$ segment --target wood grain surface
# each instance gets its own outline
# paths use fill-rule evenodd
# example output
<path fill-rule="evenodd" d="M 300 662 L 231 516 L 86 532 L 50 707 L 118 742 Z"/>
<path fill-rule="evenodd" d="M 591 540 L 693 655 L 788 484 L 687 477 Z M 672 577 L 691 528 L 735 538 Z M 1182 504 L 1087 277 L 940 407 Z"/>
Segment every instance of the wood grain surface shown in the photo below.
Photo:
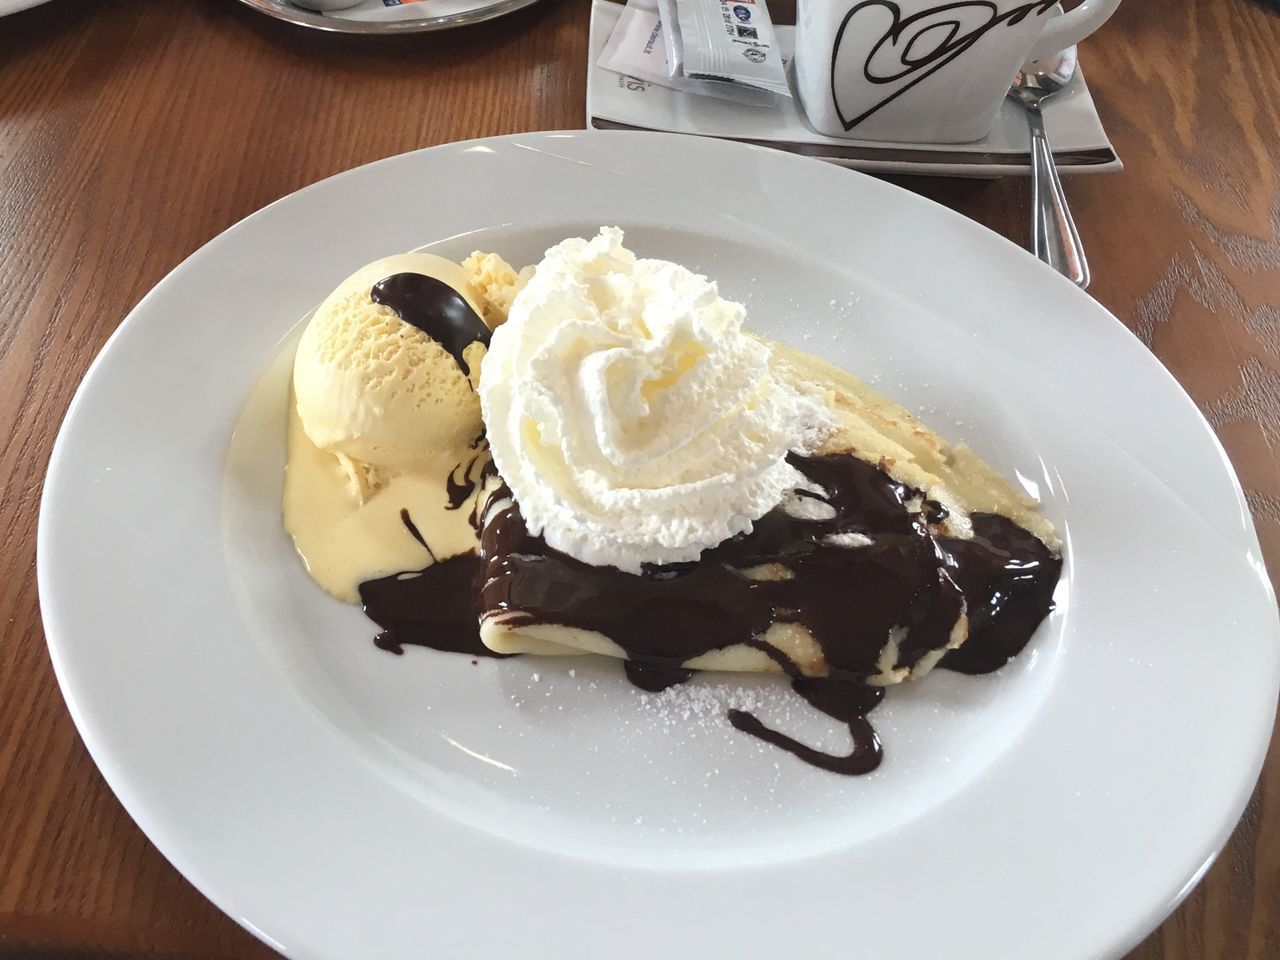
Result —
<path fill-rule="evenodd" d="M 123 812 L 83 749 L 55 683 L 42 634 L 34 574 L 34 539 L 41 486 L 55 433 L 79 379 L 112 330 L 148 289 L 198 246 L 260 206 L 331 173 L 410 149 L 468 137 L 583 125 L 587 23 L 586 0 L 548 0 L 498 22 L 454 32 L 386 40 L 321 35 L 274 22 L 231 0 L 56 0 L 0 22 L 0 504 L 0 956 L 262 958 L 275 955 L 211 906 L 165 862 Z M 1249 0 L 1130 0 L 1082 54 L 1099 110 L 1128 168 L 1122 175 L 1072 179 L 1068 190 L 1096 273 L 1092 294 L 1124 320 L 1184 384 L 1221 437 L 1246 487 L 1272 571 L 1280 571 L 1280 99 L 1280 16 Z M 1131 954 L 1132 960 L 1276 960 L 1280 955 L 1280 760 L 1275 745 L 1261 781 L 1227 849 L 1180 909 Z M 902 180 L 903 185 L 926 194 L 1021 242 L 1028 230 L 1029 190 L 1019 179 L 984 183 Z"/>

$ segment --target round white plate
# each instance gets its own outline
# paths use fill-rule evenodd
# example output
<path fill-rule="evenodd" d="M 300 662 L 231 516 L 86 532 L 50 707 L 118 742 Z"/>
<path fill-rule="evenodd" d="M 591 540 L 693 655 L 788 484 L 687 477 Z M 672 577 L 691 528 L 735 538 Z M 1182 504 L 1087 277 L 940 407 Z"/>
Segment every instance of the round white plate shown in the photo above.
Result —
<path fill-rule="evenodd" d="M 301 26 L 331 32 L 358 34 L 399 34 L 427 32 L 464 26 L 493 19 L 529 6 L 538 0 L 425 0 L 424 5 L 406 3 L 368 12 L 351 10 L 335 11 L 330 15 L 303 8 L 285 0 L 240 0 L 244 4 L 271 17 Z"/>
<path fill-rule="evenodd" d="M 1120 955 L 1180 901 L 1226 841 L 1259 772 L 1276 703 L 1280 628 L 1249 514 L 1221 447 L 1187 396 L 1135 338 L 1094 301 L 1013 245 L 956 214 L 891 185 L 815 161 L 719 141 L 643 133 L 533 134 L 439 147 L 352 170 L 277 202 L 214 239 L 161 282 L 122 324 L 85 379 L 58 438 L 45 489 L 39 536 L 39 588 L 52 658 L 75 721 L 108 782 L 160 850 L 224 911 L 293 958 L 542 957 L 836 957 L 1077 960 Z M 357 265 L 423 244 L 454 258 L 483 247 L 524 264 L 556 239 L 619 223 L 639 253 L 676 259 L 719 279 L 724 295 L 746 301 L 752 327 L 836 360 L 907 403 L 1039 494 L 1068 544 L 1057 609 L 1021 657 L 999 674 L 976 679 L 942 672 L 890 695 L 873 716 L 886 747 L 884 766 L 864 779 L 826 775 L 729 728 L 725 706 L 755 706 L 766 720 L 835 747 L 841 738 L 774 679 L 705 678 L 656 699 L 627 686 L 616 663 L 586 659 L 482 661 L 417 648 L 398 658 L 372 647 L 373 625 L 310 584 L 279 525 L 287 357 L 301 317 Z"/>
<path fill-rule="evenodd" d="M 49 1 L 47 0 L 0 0 L 0 16 L 4 16 L 34 7 Z"/>

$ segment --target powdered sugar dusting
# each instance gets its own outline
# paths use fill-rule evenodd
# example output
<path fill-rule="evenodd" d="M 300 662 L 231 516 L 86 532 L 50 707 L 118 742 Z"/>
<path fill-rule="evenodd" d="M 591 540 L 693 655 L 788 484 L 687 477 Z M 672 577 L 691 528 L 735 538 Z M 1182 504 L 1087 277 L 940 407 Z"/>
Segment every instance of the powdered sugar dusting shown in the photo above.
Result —
<path fill-rule="evenodd" d="M 667 728 L 695 725 L 720 727 L 725 725 L 725 716 L 728 710 L 737 709 L 753 712 L 766 707 L 775 707 L 787 696 L 779 697 L 774 685 L 749 687 L 732 684 L 687 683 L 669 688 L 659 693 L 646 693 L 637 689 L 632 692 L 637 701 L 636 707 L 641 715 L 651 718 L 656 725 Z"/>

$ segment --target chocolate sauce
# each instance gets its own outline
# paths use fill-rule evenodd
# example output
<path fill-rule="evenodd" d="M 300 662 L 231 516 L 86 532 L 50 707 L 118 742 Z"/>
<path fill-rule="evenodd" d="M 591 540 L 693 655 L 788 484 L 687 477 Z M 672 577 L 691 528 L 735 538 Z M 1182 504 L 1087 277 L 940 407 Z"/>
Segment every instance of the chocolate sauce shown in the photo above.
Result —
<path fill-rule="evenodd" d="M 842 774 L 867 773 L 881 762 L 880 744 L 866 717 L 884 693 L 865 681 L 882 672 L 880 660 L 890 634 L 898 639 L 896 667 L 914 667 L 927 654 L 944 648 L 964 609 L 972 621 L 966 644 L 943 659 L 944 666 L 970 673 L 993 671 L 1022 649 L 1050 607 L 1062 561 L 1031 534 L 1001 516 L 975 514 L 973 540 L 940 537 L 932 528 L 946 512 L 874 465 L 848 455 L 793 457 L 789 461 L 823 492 L 832 515 L 826 519 L 799 518 L 778 507 L 755 523 L 753 530 L 706 551 L 698 562 L 646 567 L 639 575 L 587 564 L 549 547 L 541 537 L 531 535 L 507 488 L 494 493 L 482 521 L 481 553 L 436 564 L 417 575 L 383 578 L 360 587 L 367 614 L 385 628 L 378 645 L 397 651 L 404 642 L 490 655 L 478 640 L 477 611 L 505 614 L 508 625 L 554 624 L 598 631 L 627 652 L 626 674 L 637 686 L 657 691 L 689 678 L 686 660 L 739 643 L 765 651 L 792 677 L 795 690 L 818 709 L 849 727 L 854 746 L 848 756 L 827 755 L 773 730 L 748 713 L 730 711 L 734 727 L 787 750 L 808 763 Z M 796 664 L 761 638 L 773 623 L 802 624 L 821 650 L 830 675 L 806 679 Z"/>
<path fill-rule="evenodd" d="M 510 625 L 561 624 L 601 632 L 623 648 L 631 660 L 662 668 L 680 668 L 687 660 L 718 649 L 759 639 L 774 622 L 803 624 L 821 648 L 831 670 L 861 681 L 880 672 L 879 662 L 886 638 L 895 627 L 907 627 L 897 662 L 910 667 L 927 652 L 944 646 L 964 604 L 960 590 L 942 569 L 935 545 L 921 520 L 904 505 L 915 493 L 873 466 L 851 456 L 792 458 L 798 468 L 826 490 L 835 515 L 829 520 L 799 519 L 777 508 L 759 521 L 751 533 L 735 537 L 706 552 L 698 562 L 646 568 L 640 576 L 588 564 L 548 547 L 542 538 L 530 535 L 514 502 L 485 522 L 481 551 L 484 564 L 481 604 L 485 611 L 508 612 Z M 754 567 L 783 563 L 788 573 L 784 579 L 760 579 L 747 573 Z M 871 542 L 856 548 L 831 545 L 829 536 L 862 533 Z"/>
<path fill-rule="evenodd" d="M 688 681 L 695 674 L 693 670 L 684 668 L 659 665 L 636 660 L 628 660 L 623 663 L 625 676 L 634 685 L 646 691 L 656 693 Z"/>
<path fill-rule="evenodd" d="M 728 710 L 727 719 L 735 728 L 789 752 L 806 763 L 834 773 L 845 775 L 861 775 L 876 769 L 882 760 L 882 750 L 879 739 L 867 716 L 883 697 L 883 688 L 853 683 L 836 678 L 799 678 L 792 681 L 792 688 L 818 710 L 847 725 L 852 741 L 852 749 L 848 755 L 832 755 L 815 749 L 769 727 L 752 714 L 741 710 Z"/>
<path fill-rule="evenodd" d="M 646 567 L 639 576 L 580 562 L 530 535 L 514 502 L 486 520 L 482 538 L 483 582 L 479 592 L 483 610 L 508 612 L 510 625 L 559 624 L 594 630 L 607 636 L 627 652 L 626 675 L 645 689 L 660 689 L 684 679 L 686 660 L 741 642 L 765 651 L 791 675 L 797 690 L 816 707 L 849 727 L 855 747 L 847 757 L 821 754 L 737 710 L 729 715 L 734 726 L 830 771 L 864 774 L 880 763 L 880 746 L 865 716 L 880 701 L 883 691 L 864 682 L 881 671 L 880 659 L 891 631 L 898 637 L 897 667 L 913 667 L 927 654 L 945 648 L 962 611 L 967 608 L 974 624 L 966 644 L 943 660 L 954 669 L 978 672 L 998 667 L 1022 648 L 1050 608 L 1061 562 L 1038 539 L 1001 516 L 975 514 L 972 541 L 938 537 L 929 526 L 943 521 L 947 511 L 870 463 L 845 455 L 806 457 L 788 458 L 806 478 L 822 488 L 833 515 L 828 519 L 800 519 L 778 507 L 755 523 L 753 530 L 706 551 L 698 562 Z M 802 624 L 820 647 L 831 675 L 826 678 L 802 678 L 796 665 L 761 638 L 772 623 Z M 767 564 L 786 568 L 782 579 L 762 579 L 748 573 Z M 856 533 L 861 546 L 841 545 Z"/>
<path fill-rule="evenodd" d="M 1053 606 L 1052 595 L 1062 569 L 1062 558 L 1054 554 L 1034 535 L 999 515 L 975 514 L 971 516 L 974 532 L 972 540 L 944 539 L 940 541 L 947 568 L 968 599 L 969 635 L 962 647 L 947 654 L 939 665 L 965 674 L 981 674 L 996 671 L 1021 651 L 1034 631 Z"/>
<path fill-rule="evenodd" d="M 413 538 L 423 547 L 424 547 L 432 557 L 433 563 L 436 559 L 434 553 L 412 519 L 410 514 L 407 508 L 401 508 L 399 515 L 402 523 Z"/>
<path fill-rule="evenodd" d="M 726 713 L 731 726 L 788 752 L 807 763 L 829 771 L 846 775 L 859 775 L 875 769 L 883 759 L 880 742 L 866 715 L 883 699 L 884 687 L 851 682 L 838 676 L 820 677 L 805 677 L 786 654 L 769 644 L 759 640 L 752 640 L 748 645 L 768 654 L 791 678 L 792 689 L 816 709 L 847 726 L 853 745 L 849 755 L 824 754 L 768 726 L 747 711 L 732 709 Z"/>
<path fill-rule="evenodd" d="M 450 473 L 446 479 L 446 490 L 448 501 L 447 510 L 459 510 L 489 478 L 497 474 L 496 467 L 486 446 L 481 452 L 473 456 L 467 462 L 458 464 Z"/>
<path fill-rule="evenodd" d="M 491 332 L 464 297 L 448 284 L 433 277 L 417 273 L 400 273 L 383 279 L 373 286 L 370 295 L 373 302 L 390 307 L 405 322 L 420 329 L 450 353 L 464 374 L 470 375 L 470 368 L 463 356 L 465 348 L 477 341 L 488 346 Z"/>
<path fill-rule="evenodd" d="M 480 641 L 475 591 L 476 579 L 480 569 L 480 558 L 472 552 L 440 561 L 416 573 L 404 573 L 367 581 L 361 584 L 359 590 L 365 613 L 384 630 L 375 637 L 375 644 L 382 649 L 402 655 L 404 645 L 418 645 L 475 656 L 502 656 L 491 651 Z"/>

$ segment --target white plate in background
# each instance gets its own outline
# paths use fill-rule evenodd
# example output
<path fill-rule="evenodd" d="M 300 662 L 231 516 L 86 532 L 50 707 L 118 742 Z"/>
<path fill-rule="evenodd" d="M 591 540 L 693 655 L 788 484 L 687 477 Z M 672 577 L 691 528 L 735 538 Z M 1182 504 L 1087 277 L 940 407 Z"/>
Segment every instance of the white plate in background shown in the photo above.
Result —
<path fill-rule="evenodd" d="M 4 16 L 34 7 L 49 1 L 47 0 L 0 0 L 0 16 Z"/>
<path fill-rule="evenodd" d="M 343 10 L 334 10 L 323 13 L 303 8 L 285 0 L 239 0 L 244 4 L 266 15 L 297 25 L 329 32 L 384 35 L 427 32 L 464 26 L 497 18 L 533 4 L 538 0 L 430 0 L 412 1 L 388 6 L 376 0 L 368 0 Z"/>
<path fill-rule="evenodd" d="M 134 309 L 95 362 L 74 400 L 50 461 L 39 528 L 39 589 L 52 658 L 74 719 L 107 781 L 159 849 L 222 910 L 295 960 L 439 956 L 574 958 L 865 956 L 885 960 L 1070 960 L 1121 955 L 1181 900 L 1226 841 L 1256 780 L 1270 732 L 1280 671 L 1280 627 L 1249 514 L 1223 450 L 1192 402 L 1144 347 L 1095 301 L 1011 243 L 943 207 L 873 178 L 770 150 L 658 133 L 524 134 L 423 150 L 350 171 L 282 199 L 227 231 L 181 264 Z M 372 647 L 373 625 L 312 585 L 279 524 L 287 363 L 299 320 L 356 266 L 419 245 L 455 258 L 481 247 L 527 263 L 556 239 L 618 223 L 639 253 L 679 260 L 718 279 L 724 294 L 747 302 L 751 327 L 823 355 L 864 376 L 1040 494 L 1068 544 L 1057 609 L 1017 661 L 989 678 L 939 674 L 890 694 L 873 715 L 887 758 L 873 776 L 845 779 L 810 768 L 727 727 L 723 707 L 743 704 L 816 740 L 833 737 L 827 718 L 806 713 L 775 678 L 705 678 L 658 701 L 629 687 L 616 663 L 585 659 L 481 661 L 417 648 L 398 658 Z"/>

